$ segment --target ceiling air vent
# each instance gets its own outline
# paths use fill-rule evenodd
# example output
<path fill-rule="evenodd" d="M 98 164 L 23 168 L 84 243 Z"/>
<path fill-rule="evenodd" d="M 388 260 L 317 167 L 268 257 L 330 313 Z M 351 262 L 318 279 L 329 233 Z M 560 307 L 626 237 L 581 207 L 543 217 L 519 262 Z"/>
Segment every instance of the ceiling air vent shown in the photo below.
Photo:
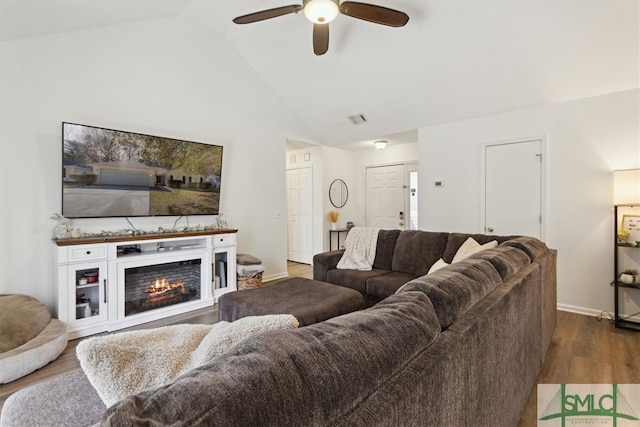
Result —
<path fill-rule="evenodd" d="M 365 123 L 367 121 L 364 115 L 362 114 L 356 114 L 358 115 L 353 115 L 348 117 L 348 118 L 352 123 L 353 125 L 357 125 Z"/>

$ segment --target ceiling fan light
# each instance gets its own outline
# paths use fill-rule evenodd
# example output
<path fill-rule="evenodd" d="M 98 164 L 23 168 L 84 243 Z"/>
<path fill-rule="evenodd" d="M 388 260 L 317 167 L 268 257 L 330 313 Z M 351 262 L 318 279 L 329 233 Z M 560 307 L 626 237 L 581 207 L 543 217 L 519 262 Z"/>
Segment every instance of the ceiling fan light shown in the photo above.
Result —
<path fill-rule="evenodd" d="M 337 16 L 339 12 L 338 6 L 334 0 L 309 0 L 304 7 L 304 14 L 310 21 L 316 24 L 326 24 L 334 20 Z"/>
<path fill-rule="evenodd" d="M 387 141 L 380 140 L 378 141 L 374 141 L 374 145 L 378 150 L 382 150 L 386 147 L 387 143 Z"/>

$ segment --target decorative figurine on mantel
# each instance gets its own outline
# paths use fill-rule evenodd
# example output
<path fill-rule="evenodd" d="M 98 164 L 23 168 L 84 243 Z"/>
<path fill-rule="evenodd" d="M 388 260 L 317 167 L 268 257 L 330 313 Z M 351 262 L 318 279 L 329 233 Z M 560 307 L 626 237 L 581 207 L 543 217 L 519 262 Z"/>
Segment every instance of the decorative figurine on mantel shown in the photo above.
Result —
<path fill-rule="evenodd" d="M 58 224 L 53 228 L 52 232 L 54 239 L 60 239 L 69 238 L 71 234 L 70 232 L 71 228 L 71 221 L 60 214 L 56 213 L 49 218 L 58 221 Z"/>
<path fill-rule="evenodd" d="M 228 225 L 228 224 L 222 213 L 220 213 L 217 217 L 216 222 L 217 220 L 217 228 L 220 229 L 226 229 Z"/>

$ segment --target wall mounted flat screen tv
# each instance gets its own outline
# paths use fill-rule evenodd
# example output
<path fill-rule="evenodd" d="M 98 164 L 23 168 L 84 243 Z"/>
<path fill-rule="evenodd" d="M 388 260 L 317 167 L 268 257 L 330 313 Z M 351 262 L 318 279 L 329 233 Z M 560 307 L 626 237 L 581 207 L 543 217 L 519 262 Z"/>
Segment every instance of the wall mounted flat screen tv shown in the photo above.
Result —
<path fill-rule="evenodd" d="M 63 156 L 62 193 L 62 215 L 69 218 L 163 216 L 202 215 L 218 215 L 219 210 L 223 146 L 219 146 L 63 122 L 62 127 Z"/>

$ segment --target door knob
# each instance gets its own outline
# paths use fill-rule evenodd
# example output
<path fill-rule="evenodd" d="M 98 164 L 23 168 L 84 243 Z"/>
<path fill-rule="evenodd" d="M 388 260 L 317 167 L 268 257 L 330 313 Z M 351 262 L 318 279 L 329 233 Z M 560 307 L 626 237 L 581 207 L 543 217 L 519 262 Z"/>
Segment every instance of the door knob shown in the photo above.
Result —
<path fill-rule="evenodd" d="M 487 230 L 487 232 L 492 232 L 495 230 L 491 227 L 488 227 Z"/>

